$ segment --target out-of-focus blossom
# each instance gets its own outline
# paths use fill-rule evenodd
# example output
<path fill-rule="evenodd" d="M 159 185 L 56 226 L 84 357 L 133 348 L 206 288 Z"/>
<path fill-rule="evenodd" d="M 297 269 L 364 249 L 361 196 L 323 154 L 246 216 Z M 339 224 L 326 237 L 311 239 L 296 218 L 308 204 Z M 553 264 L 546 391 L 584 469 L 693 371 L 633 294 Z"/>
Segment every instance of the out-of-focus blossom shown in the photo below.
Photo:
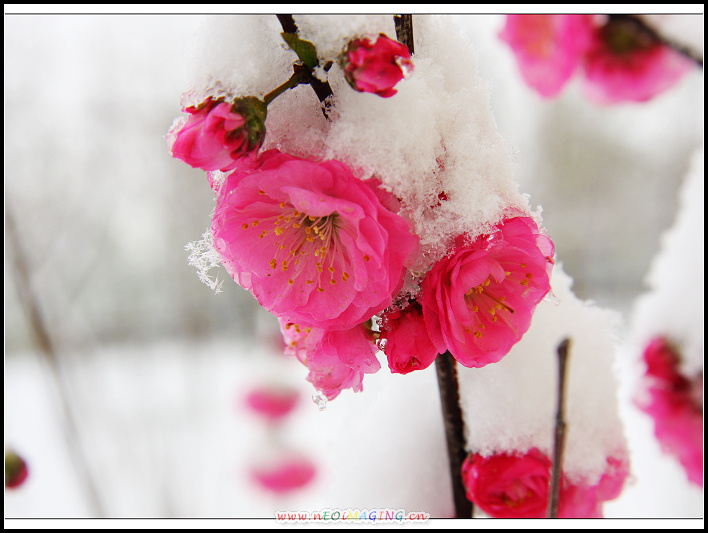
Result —
<path fill-rule="evenodd" d="M 547 516 L 551 486 L 552 464 L 549 458 L 537 449 L 533 448 L 525 453 L 499 453 L 485 457 L 479 454 L 469 455 L 462 466 L 462 474 L 468 498 L 488 515 L 498 518 L 543 518 Z M 611 457 L 608 461 L 607 469 L 596 484 L 571 484 L 562 474 L 559 497 L 558 518 L 602 518 L 602 503 L 619 496 L 628 474 L 627 461 Z"/>
<path fill-rule="evenodd" d="M 309 370 L 307 380 L 329 400 L 333 400 L 345 389 L 351 388 L 355 392 L 361 392 L 364 374 L 377 372 L 381 367 L 375 355 L 377 350 L 373 334 L 367 324 L 361 324 L 347 330 L 326 330 L 301 326 L 279 318 L 281 329 L 286 345 L 286 353 L 297 357 Z"/>
<path fill-rule="evenodd" d="M 377 94 L 382 97 L 392 97 L 397 91 L 393 87 L 413 69 L 410 53 L 406 45 L 389 38 L 384 33 L 375 38 L 367 36 L 355 39 L 350 42 L 346 51 L 341 58 L 341 62 L 345 77 L 349 84 L 357 91 Z"/>
<path fill-rule="evenodd" d="M 9 450 L 5 452 L 5 487 L 12 489 L 19 487 L 26 481 L 29 471 L 26 463 L 24 459 L 12 451 Z"/>
<path fill-rule="evenodd" d="M 392 373 L 408 374 L 413 371 L 427 368 L 432 364 L 438 355 L 438 351 L 430 339 L 428 334 L 420 304 L 413 300 L 404 310 L 398 309 L 384 314 L 381 328 L 380 345 L 387 357 L 389 368 Z"/>
<path fill-rule="evenodd" d="M 406 267 L 418 252 L 418 237 L 411 234 L 408 223 L 401 217 L 384 206 L 370 185 L 356 178 L 347 166 L 336 160 L 312 161 L 282 153 L 277 150 L 269 150 L 231 173 L 220 188 L 212 226 L 215 248 L 221 256 L 223 265 L 239 284 L 250 291 L 263 306 L 277 316 L 300 325 L 328 329 L 349 329 L 366 321 L 389 306 L 403 284 Z"/>
<path fill-rule="evenodd" d="M 265 132 L 266 105 L 261 101 L 252 97 L 245 97 L 232 103 L 217 99 L 209 99 L 197 106 L 188 107 L 184 111 L 191 114 L 188 118 L 178 119 L 167 134 L 168 145 L 172 155 L 194 167 L 209 171 L 227 171 L 235 168 L 238 159 L 246 155 L 254 155 L 263 143 Z"/>
<path fill-rule="evenodd" d="M 593 17 L 589 15 L 554 15 L 530 14 L 528 15 L 507 15 L 505 25 L 500 34 L 501 39 L 508 43 L 514 52 L 522 76 L 526 83 L 538 91 L 541 96 L 548 98 L 556 96 L 562 89 L 580 64 L 581 58 L 590 43 L 593 30 Z"/>
<path fill-rule="evenodd" d="M 280 420 L 289 414 L 295 407 L 299 399 L 299 394 L 297 390 L 281 386 L 263 386 L 252 390 L 245 396 L 245 405 L 254 412 L 264 417 L 270 421 L 275 421 Z"/>
<path fill-rule="evenodd" d="M 592 15 L 508 15 L 500 36 L 513 50 L 523 79 L 544 97 L 549 98 L 557 95 L 577 70 L 582 73 L 582 87 L 589 99 L 601 104 L 649 100 L 673 86 L 692 68 L 692 61 L 659 41 L 636 21 L 626 17 L 621 18 Z"/>
<path fill-rule="evenodd" d="M 303 456 L 288 455 L 277 461 L 272 464 L 252 467 L 250 473 L 252 480 L 261 487 L 266 490 L 278 494 L 285 494 L 304 487 L 311 483 L 315 476 L 317 469 L 313 462 Z"/>
<path fill-rule="evenodd" d="M 595 28 L 591 45 L 582 58 L 582 67 L 584 75 L 583 88 L 589 98 L 601 104 L 607 104 L 630 101 L 641 102 L 649 100 L 675 85 L 693 66 L 691 61 L 676 51 L 656 40 L 630 20 L 622 19 L 610 19 L 606 24 Z"/>
<path fill-rule="evenodd" d="M 690 380 L 681 374 L 679 369 L 680 359 L 678 351 L 663 336 L 651 340 L 644 352 L 644 360 L 647 366 L 647 370 L 641 390 L 636 399 L 637 405 L 653 419 L 655 435 L 663 451 L 677 458 L 686 472 L 689 481 L 699 486 L 703 487 L 703 399 L 702 395 L 703 381 L 702 375 Z"/>
<path fill-rule="evenodd" d="M 463 238 L 458 239 L 458 245 L 454 252 L 436 263 L 423 281 L 421 287 L 423 315 L 432 342 L 440 354 L 449 350 L 456 360 L 466 367 L 481 367 L 501 360 L 528 329 L 536 306 L 550 290 L 550 274 L 552 269 L 554 248 L 550 239 L 541 233 L 533 219 L 528 217 L 516 217 L 505 221 L 490 235 L 481 235 L 472 244 L 466 244 Z"/>

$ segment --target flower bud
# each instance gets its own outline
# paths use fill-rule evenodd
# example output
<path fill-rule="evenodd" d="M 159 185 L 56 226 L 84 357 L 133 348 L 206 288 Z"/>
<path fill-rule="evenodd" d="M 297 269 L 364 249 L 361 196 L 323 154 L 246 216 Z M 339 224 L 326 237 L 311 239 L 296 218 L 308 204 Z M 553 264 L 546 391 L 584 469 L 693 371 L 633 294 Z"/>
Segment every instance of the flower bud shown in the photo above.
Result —
<path fill-rule="evenodd" d="M 6 451 L 5 456 L 5 488 L 16 488 L 23 484 L 28 476 L 28 470 L 26 462 L 22 458 L 12 451 Z"/>
<path fill-rule="evenodd" d="M 389 38 L 384 34 L 380 34 L 376 39 L 366 36 L 352 40 L 340 60 L 347 82 L 357 91 L 377 94 L 382 97 L 391 97 L 397 92 L 393 87 L 413 69 L 413 65 L 410 59 L 411 55 L 406 45 Z"/>
<path fill-rule="evenodd" d="M 265 137 L 266 104 L 254 97 L 244 97 L 232 103 L 226 102 L 222 99 L 208 99 L 200 105 L 188 107 L 184 111 L 190 113 L 191 117 L 178 119 L 167 134 L 168 143 L 172 155 L 194 167 L 209 171 L 219 170 L 224 171 L 232 170 L 237 164 L 237 160 L 243 156 L 257 152 Z"/>

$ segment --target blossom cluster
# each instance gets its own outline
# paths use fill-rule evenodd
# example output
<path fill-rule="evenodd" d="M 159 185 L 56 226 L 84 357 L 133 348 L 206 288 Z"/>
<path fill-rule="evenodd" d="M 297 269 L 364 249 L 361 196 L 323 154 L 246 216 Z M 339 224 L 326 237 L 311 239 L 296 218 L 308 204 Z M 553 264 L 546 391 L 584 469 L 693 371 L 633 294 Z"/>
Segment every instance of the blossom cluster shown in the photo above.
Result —
<path fill-rule="evenodd" d="M 677 348 L 664 337 L 656 337 L 649 342 L 644 351 L 643 357 L 646 368 L 641 390 L 636 399 L 636 404 L 654 420 L 654 433 L 663 451 L 677 458 L 683 467 L 690 482 L 703 487 L 703 378 L 702 373 L 691 380 L 680 372 L 681 357 Z"/>
<path fill-rule="evenodd" d="M 499 361 L 529 328 L 534 308 L 549 291 L 554 245 L 529 213 L 511 212 L 484 234 L 460 234 L 447 254 L 426 273 L 412 270 L 421 255 L 420 239 L 401 212 L 401 200 L 383 188 L 375 176 L 364 180 L 345 160 L 305 158 L 274 149 L 259 151 L 264 139 L 268 103 L 281 92 L 312 79 L 299 64 L 292 79 L 259 100 L 253 96 L 211 99 L 185 110 L 191 117 L 176 121 L 167 136 L 173 156 L 207 172 L 217 198 L 211 226 L 213 245 L 228 273 L 279 320 L 288 352 L 309 368 L 308 381 L 330 401 L 345 389 L 362 390 L 363 377 L 381 369 L 376 353 L 383 349 L 391 372 L 404 374 L 429 367 L 439 354 L 448 351 L 464 366 L 479 367 Z M 405 45 L 382 34 L 353 38 L 337 60 L 350 87 L 388 99 L 396 94 L 394 86 L 414 70 L 411 55 Z M 306 65 L 319 65 L 311 44 L 290 36 L 288 41 Z M 217 181 L 211 171 L 218 170 L 227 175 Z"/>
<path fill-rule="evenodd" d="M 515 55 L 522 78 L 544 98 L 556 97 L 577 72 L 581 73 L 583 90 L 589 99 L 601 104 L 647 101 L 675 85 L 692 67 L 691 61 L 659 40 L 633 18 L 597 15 L 561 15 L 535 14 L 531 15 L 508 15 L 500 36 L 511 48 Z"/>
<path fill-rule="evenodd" d="M 485 513 L 496 518 L 543 518 L 548 516 L 552 468 L 552 461 L 536 447 L 524 452 L 501 452 L 486 456 L 470 453 L 462 467 L 463 480 L 468 498 Z M 628 466 L 625 460 L 608 457 L 606 471 L 596 483 L 578 482 L 574 483 L 563 473 L 561 477 L 557 518 L 602 518 L 602 503 L 619 496 L 628 475 Z"/>

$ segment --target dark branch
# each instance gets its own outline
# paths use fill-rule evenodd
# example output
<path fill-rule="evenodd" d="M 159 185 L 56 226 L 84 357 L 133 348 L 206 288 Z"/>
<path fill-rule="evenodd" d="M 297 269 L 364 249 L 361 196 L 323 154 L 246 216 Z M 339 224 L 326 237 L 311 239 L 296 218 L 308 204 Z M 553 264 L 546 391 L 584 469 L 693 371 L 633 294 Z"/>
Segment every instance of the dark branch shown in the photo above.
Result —
<path fill-rule="evenodd" d="M 456 518 L 473 518 L 473 504 L 467 497 L 462 477 L 462 466 L 466 456 L 466 442 L 464 434 L 464 423 L 459 402 L 459 391 L 455 361 L 449 351 L 444 354 L 439 354 L 435 362 L 438 379 L 448 450 L 448 454 Z"/>
<path fill-rule="evenodd" d="M 560 344 L 557 349 L 559 367 L 558 368 L 557 408 L 555 426 L 553 457 L 553 464 L 548 511 L 548 518 L 556 518 L 558 513 L 559 498 L 566 425 L 564 417 L 565 397 L 566 367 L 570 339 L 566 338 Z"/>
<path fill-rule="evenodd" d="M 399 14 L 394 16 L 394 20 L 397 40 L 407 46 L 412 56 L 414 53 L 414 42 L 413 27 L 412 14 Z"/>

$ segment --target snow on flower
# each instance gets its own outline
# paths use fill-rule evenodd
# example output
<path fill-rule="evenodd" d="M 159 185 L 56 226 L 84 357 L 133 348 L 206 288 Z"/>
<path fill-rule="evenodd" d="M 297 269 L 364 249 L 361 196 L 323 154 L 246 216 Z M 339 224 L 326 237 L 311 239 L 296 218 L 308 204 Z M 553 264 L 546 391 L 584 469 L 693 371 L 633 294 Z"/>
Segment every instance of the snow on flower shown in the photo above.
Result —
<path fill-rule="evenodd" d="M 644 352 L 644 360 L 647 366 L 643 387 L 636 401 L 639 407 L 653 418 L 654 424 L 654 433 L 663 451 L 676 457 L 684 468 L 690 482 L 703 487 L 703 380 L 702 373 L 691 381 L 679 372 L 680 358 L 676 349 L 664 337 L 658 337 L 651 340 Z"/>
<path fill-rule="evenodd" d="M 397 93 L 394 86 L 401 80 L 414 68 L 410 59 L 411 55 L 406 45 L 390 38 L 384 34 L 380 34 L 375 38 L 366 36 L 352 40 L 348 46 L 340 61 L 347 81 L 354 89 L 360 92 L 373 93 L 386 98 L 390 97 Z"/>
<path fill-rule="evenodd" d="M 430 339 L 423 316 L 422 308 L 418 302 L 414 300 L 404 309 L 395 309 L 383 315 L 379 345 L 387 357 L 389 368 L 392 373 L 408 374 L 413 371 L 428 368 L 436 359 L 438 351 Z"/>
<path fill-rule="evenodd" d="M 479 454 L 470 454 L 463 464 L 462 474 L 468 498 L 485 513 L 496 518 L 542 518 L 547 516 L 552 468 L 552 461 L 535 447 L 525 453 L 511 452 L 501 452 L 486 457 Z M 628 473 L 627 464 L 611 457 L 608 463 L 606 472 L 595 485 L 581 484 L 572 484 L 562 475 L 558 513 L 558 518 L 602 518 L 602 502 L 616 498 L 621 491 Z"/>
<path fill-rule="evenodd" d="M 336 160 L 312 161 L 273 150 L 265 151 L 255 162 L 248 162 L 228 176 L 220 189 L 212 225 L 215 246 L 226 269 L 239 284 L 250 291 L 267 310 L 300 325 L 330 329 L 348 329 L 364 322 L 390 305 L 403 284 L 406 266 L 418 252 L 418 237 L 411 234 L 407 222 L 384 206 L 370 184 L 355 178 L 348 166 Z"/>
<path fill-rule="evenodd" d="M 367 324 L 361 324 L 347 330 L 334 330 L 330 331 L 319 328 L 304 327 L 281 318 L 279 321 L 286 346 L 285 353 L 297 357 L 309 370 L 307 380 L 330 401 L 336 398 L 342 390 L 351 388 L 355 392 L 361 392 L 364 374 L 377 372 L 381 367 L 375 355 L 377 350 L 372 331 Z"/>
<path fill-rule="evenodd" d="M 184 111 L 190 113 L 190 117 L 178 119 L 167 134 L 169 148 L 172 155 L 194 167 L 209 171 L 221 170 L 226 171 L 235 168 L 238 158 L 257 152 L 263 142 L 265 134 L 266 105 L 254 97 L 239 99 L 232 103 L 210 98 L 198 106 L 187 107 Z"/>
<path fill-rule="evenodd" d="M 500 34 L 500 38 L 509 44 L 515 54 L 521 74 L 525 81 L 545 98 L 554 97 L 560 92 L 580 64 L 581 56 L 589 44 L 592 33 L 592 15 L 554 15 L 534 14 L 532 15 L 508 15 L 503 29 Z"/>
<path fill-rule="evenodd" d="M 499 361 L 528 330 L 535 307 L 549 291 L 554 247 L 550 239 L 540 233 L 537 225 L 531 217 L 517 217 L 506 220 L 492 234 L 479 236 L 473 243 L 467 245 L 461 237 L 455 251 L 434 265 L 423 281 L 421 287 L 423 315 L 431 340 L 440 354 L 448 350 L 463 366 L 480 367 Z"/>
<path fill-rule="evenodd" d="M 589 99 L 601 104 L 635 101 L 640 102 L 651 99 L 676 84 L 692 67 L 691 61 L 659 41 L 636 21 L 627 17 L 603 17 L 591 15 L 509 15 L 499 37 L 509 44 L 515 55 L 522 76 L 526 82 L 544 97 L 549 98 L 557 95 L 577 70 L 582 71 L 583 89 Z"/>

